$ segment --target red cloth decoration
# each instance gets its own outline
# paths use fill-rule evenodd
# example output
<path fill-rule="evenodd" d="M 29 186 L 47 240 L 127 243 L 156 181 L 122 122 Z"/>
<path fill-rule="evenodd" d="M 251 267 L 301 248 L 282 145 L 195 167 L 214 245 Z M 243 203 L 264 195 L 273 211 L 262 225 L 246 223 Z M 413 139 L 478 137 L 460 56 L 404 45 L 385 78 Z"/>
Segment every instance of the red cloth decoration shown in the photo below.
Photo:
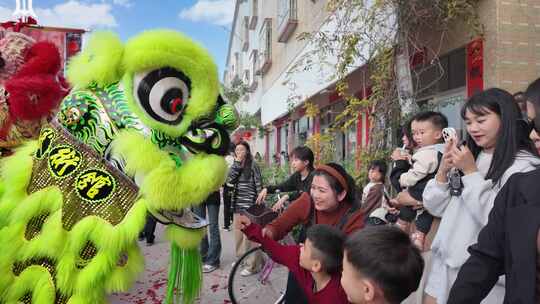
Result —
<path fill-rule="evenodd" d="M 471 42 L 467 45 L 467 72 L 466 76 L 467 86 L 467 96 L 470 97 L 476 93 L 482 91 L 484 86 L 483 83 L 483 39 L 478 39 Z"/>

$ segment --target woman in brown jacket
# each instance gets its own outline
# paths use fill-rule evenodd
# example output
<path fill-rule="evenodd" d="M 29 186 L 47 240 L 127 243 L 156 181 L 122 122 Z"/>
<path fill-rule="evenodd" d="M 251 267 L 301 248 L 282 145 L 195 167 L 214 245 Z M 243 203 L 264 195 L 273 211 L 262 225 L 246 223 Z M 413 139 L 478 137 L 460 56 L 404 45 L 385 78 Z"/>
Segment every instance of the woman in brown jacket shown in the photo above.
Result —
<path fill-rule="evenodd" d="M 354 181 L 341 165 L 333 163 L 329 163 L 325 165 L 317 166 L 314 172 L 311 186 L 310 193 L 305 192 L 284 211 L 279 217 L 269 224 L 263 230 L 263 235 L 276 240 L 282 239 L 288 233 L 298 224 L 303 224 L 305 228 L 315 224 L 327 224 L 338 228 L 348 235 L 364 226 L 363 215 L 360 209 L 360 204 L 356 196 L 357 193 Z M 287 291 L 285 297 L 285 303 L 308 303 L 303 294 L 301 294 L 301 290 L 293 280 L 292 276 L 289 276 Z"/>

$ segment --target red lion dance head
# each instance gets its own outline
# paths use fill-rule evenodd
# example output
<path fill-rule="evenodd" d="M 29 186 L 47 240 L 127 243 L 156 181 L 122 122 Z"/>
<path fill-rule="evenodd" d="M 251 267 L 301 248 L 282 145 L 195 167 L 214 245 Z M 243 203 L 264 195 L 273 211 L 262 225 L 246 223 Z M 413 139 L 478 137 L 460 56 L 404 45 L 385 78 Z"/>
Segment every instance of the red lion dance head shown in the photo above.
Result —
<path fill-rule="evenodd" d="M 67 86 L 60 73 L 61 65 L 61 60 L 58 50 L 54 44 L 47 42 L 36 42 L 31 38 L 21 33 L 13 32 L 5 32 L 3 37 L 0 41 L 0 148 L 13 148 L 25 140 L 37 137 L 41 126 L 53 113 L 62 99 L 68 93 Z"/>

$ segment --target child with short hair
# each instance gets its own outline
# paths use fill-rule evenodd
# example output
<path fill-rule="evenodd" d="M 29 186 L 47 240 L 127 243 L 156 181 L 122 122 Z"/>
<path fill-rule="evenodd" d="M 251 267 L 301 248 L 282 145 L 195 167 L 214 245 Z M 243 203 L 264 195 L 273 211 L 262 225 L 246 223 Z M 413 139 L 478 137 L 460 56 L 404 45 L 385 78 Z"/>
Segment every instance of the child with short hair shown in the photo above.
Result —
<path fill-rule="evenodd" d="M 354 304 L 375 304 L 381 303 L 399 304 L 418 288 L 422 275 L 424 264 L 420 251 L 412 243 L 407 234 L 397 228 L 389 226 L 374 226 L 362 229 L 349 236 L 344 245 L 343 268 L 341 283 L 350 302 Z"/>
<path fill-rule="evenodd" d="M 386 206 L 385 201 L 385 191 L 384 182 L 386 174 L 387 168 L 385 161 L 381 160 L 375 160 L 370 163 L 368 170 L 368 176 L 369 182 L 363 189 L 361 210 L 366 216 L 367 221 L 374 210 Z"/>
<path fill-rule="evenodd" d="M 428 181 L 434 177 L 438 169 L 442 155 L 443 141 L 442 130 L 448 126 L 448 120 L 441 112 L 426 111 L 417 114 L 413 117 L 411 125 L 413 139 L 418 149 L 415 152 L 412 157 L 412 165 L 408 171 L 400 175 L 399 180 L 400 186 L 407 189 L 413 198 L 418 201 L 422 201 L 422 193 Z M 411 236 L 414 243 L 419 249 L 423 250 L 425 237 L 429 231 L 434 217 L 424 209 L 420 214 L 411 206 L 400 207 L 399 219 L 397 223 L 399 227 L 408 232 L 410 224 L 415 219 L 416 230 Z"/>
<path fill-rule="evenodd" d="M 266 198 L 267 194 L 272 194 L 280 192 L 289 192 L 289 194 L 283 194 L 279 200 L 272 206 L 273 211 L 279 212 L 286 207 L 288 203 L 298 199 L 303 192 L 309 192 L 311 187 L 311 182 L 313 178 L 314 164 L 314 155 L 312 150 L 306 146 L 298 146 L 291 151 L 291 166 L 294 172 L 288 179 L 281 183 L 276 185 L 268 185 L 262 189 L 257 198 L 256 203 L 262 203 Z"/>
<path fill-rule="evenodd" d="M 343 251 L 344 233 L 332 226 L 319 224 L 311 226 L 307 231 L 307 237 L 305 243 L 300 245 L 283 245 L 267 237 L 263 237 L 261 226 L 251 222 L 245 215 L 239 219 L 240 228 L 250 240 L 261 244 L 264 251 L 268 253 L 274 261 L 287 267 L 295 277 L 308 299 L 308 303 L 337 303 L 348 303 L 346 294 L 340 284 Z"/>

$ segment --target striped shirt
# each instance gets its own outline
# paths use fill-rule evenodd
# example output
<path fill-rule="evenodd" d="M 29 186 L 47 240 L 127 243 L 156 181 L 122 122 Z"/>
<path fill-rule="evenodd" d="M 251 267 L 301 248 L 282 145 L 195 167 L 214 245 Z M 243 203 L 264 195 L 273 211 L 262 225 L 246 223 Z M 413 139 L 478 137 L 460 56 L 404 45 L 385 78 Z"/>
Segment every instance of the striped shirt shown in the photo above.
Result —
<path fill-rule="evenodd" d="M 237 213 L 254 205 L 258 194 L 262 190 L 261 174 L 258 165 L 252 161 L 251 170 L 243 170 L 242 164 L 235 160 L 230 169 L 226 183 L 234 185 L 234 192 L 232 202 L 234 212 Z"/>

